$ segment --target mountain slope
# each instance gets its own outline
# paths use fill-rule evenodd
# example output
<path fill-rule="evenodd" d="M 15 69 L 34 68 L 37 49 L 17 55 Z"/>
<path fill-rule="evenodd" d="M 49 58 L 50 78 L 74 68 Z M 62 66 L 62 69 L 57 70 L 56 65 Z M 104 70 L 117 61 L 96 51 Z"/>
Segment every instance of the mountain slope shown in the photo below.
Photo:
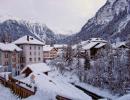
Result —
<path fill-rule="evenodd" d="M 95 37 L 100 37 L 105 39 L 112 40 L 114 42 L 117 37 L 118 37 L 122 40 L 126 40 L 128 35 L 129 33 L 130 35 L 130 0 L 107 0 L 107 1 L 103 7 L 101 7 L 94 17 L 89 20 L 88 21 L 82 28 L 81 31 L 73 36 L 66 38 L 69 39 L 69 42 L 74 43 L 77 41 L 83 40 L 87 40 L 88 38 Z"/>
<path fill-rule="evenodd" d="M 53 31 L 52 31 L 46 26 L 41 24 L 35 23 L 31 23 L 24 21 L 8 20 L 5 21 L 0 23 L 0 32 L 1 42 L 3 37 L 4 40 L 4 37 L 9 37 L 12 41 L 17 39 L 22 36 L 26 35 L 30 35 L 33 36 L 42 41 L 46 41 L 46 43 L 51 44 L 51 43 L 55 43 L 57 39 L 56 36 Z"/>

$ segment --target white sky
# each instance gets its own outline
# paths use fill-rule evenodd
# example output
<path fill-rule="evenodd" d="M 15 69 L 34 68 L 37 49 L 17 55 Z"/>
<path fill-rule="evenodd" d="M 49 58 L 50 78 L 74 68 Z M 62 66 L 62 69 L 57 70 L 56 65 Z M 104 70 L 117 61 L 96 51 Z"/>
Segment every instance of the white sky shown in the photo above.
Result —
<path fill-rule="evenodd" d="M 3 16 L 7 18 L 7 15 L 10 19 L 10 17 L 14 17 L 22 19 L 34 21 L 39 22 L 45 24 L 51 29 L 55 32 L 57 32 L 63 34 L 68 34 L 78 32 L 81 28 L 87 21 L 89 19 L 95 15 L 95 14 L 98 10 L 106 1 L 107 0 L 0 0 L 0 18 L 3 18 Z"/>

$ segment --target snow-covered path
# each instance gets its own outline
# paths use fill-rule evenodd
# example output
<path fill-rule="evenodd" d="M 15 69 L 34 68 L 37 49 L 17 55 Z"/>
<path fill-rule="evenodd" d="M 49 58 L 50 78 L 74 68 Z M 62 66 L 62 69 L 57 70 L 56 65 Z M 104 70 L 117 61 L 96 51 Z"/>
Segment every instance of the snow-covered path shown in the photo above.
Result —
<path fill-rule="evenodd" d="M 18 100 L 11 92 L 8 88 L 6 88 L 0 84 L 0 100 Z"/>

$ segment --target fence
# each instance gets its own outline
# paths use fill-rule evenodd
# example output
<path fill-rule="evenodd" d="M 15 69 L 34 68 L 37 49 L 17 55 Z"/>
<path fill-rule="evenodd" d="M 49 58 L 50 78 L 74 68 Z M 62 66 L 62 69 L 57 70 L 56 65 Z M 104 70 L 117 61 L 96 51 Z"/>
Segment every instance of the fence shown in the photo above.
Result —
<path fill-rule="evenodd" d="M 34 89 L 34 91 L 29 90 L 23 87 L 18 84 L 16 84 L 17 81 L 17 83 L 21 82 L 17 80 L 10 77 L 8 81 L 6 81 L 6 79 L 0 76 L 0 82 L 6 87 L 11 88 L 9 89 L 13 92 L 12 93 L 18 96 L 20 97 L 18 98 L 26 98 L 30 96 L 35 94 L 37 90 L 37 88 Z M 71 100 L 71 99 L 58 95 L 56 97 L 57 100 Z"/>
<path fill-rule="evenodd" d="M 6 81 L 3 77 L 0 77 L 0 82 L 6 87 L 10 88 L 13 93 L 21 98 L 26 98 L 30 96 L 35 94 L 36 91 L 32 91 L 21 86 L 17 84 L 15 84 L 17 83 L 11 80 Z M 34 90 L 36 90 L 35 88 Z M 16 81 L 16 80 L 15 79 L 15 81 Z"/>

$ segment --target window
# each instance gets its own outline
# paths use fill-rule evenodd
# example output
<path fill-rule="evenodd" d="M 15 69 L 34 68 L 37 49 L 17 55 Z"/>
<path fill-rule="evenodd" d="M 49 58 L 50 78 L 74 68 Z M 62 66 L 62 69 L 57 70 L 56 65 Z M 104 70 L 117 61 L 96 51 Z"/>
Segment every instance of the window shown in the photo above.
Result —
<path fill-rule="evenodd" d="M 36 52 L 34 52 L 34 55 L 36 55 Z"/>
<path fill-rule="evenodd" d="M 24 63 L 25 61 L 25 57 L 20 57 L 20 63 Z"/>
<path fill-rule="evenodd" d="M 40 51 L 40 47 L 38 47 L 39 49 Z"/>
<path fill-rule="evenodd" d="M 5 58 L 8 58 L 8 53 L 5 53 Z"/>
<path fill-rule="evenodd" d="M 34 58 L 35 63 L 36 62 L 36 58 Z"/>
<path fill-rule="evenodd" d="M 32 61 L 32 58 L 29 58 L 30 61 Z"/>
<path fill-rule="evenodd" d="M 31 47 L 30 45 L 30 49 L 31 51 Z"/>
<path fill-rule="evenodd" d="M 8 62 L 5 62 L 5 66 L 9 65 L 8 64 Z"/>
<path fill-rule="evenodd" d="M 39 56 L 38 60 L 41 61 L 41 58 Z"/>
<path fill-rule="evenodd" d="M 34 46 L 35 51 L 36 50 L 36 46 Z"/>
<path fill-rule="evenodd" d="M 32 55 L 31 51 L 30 54 L 31 55 Z"/>

